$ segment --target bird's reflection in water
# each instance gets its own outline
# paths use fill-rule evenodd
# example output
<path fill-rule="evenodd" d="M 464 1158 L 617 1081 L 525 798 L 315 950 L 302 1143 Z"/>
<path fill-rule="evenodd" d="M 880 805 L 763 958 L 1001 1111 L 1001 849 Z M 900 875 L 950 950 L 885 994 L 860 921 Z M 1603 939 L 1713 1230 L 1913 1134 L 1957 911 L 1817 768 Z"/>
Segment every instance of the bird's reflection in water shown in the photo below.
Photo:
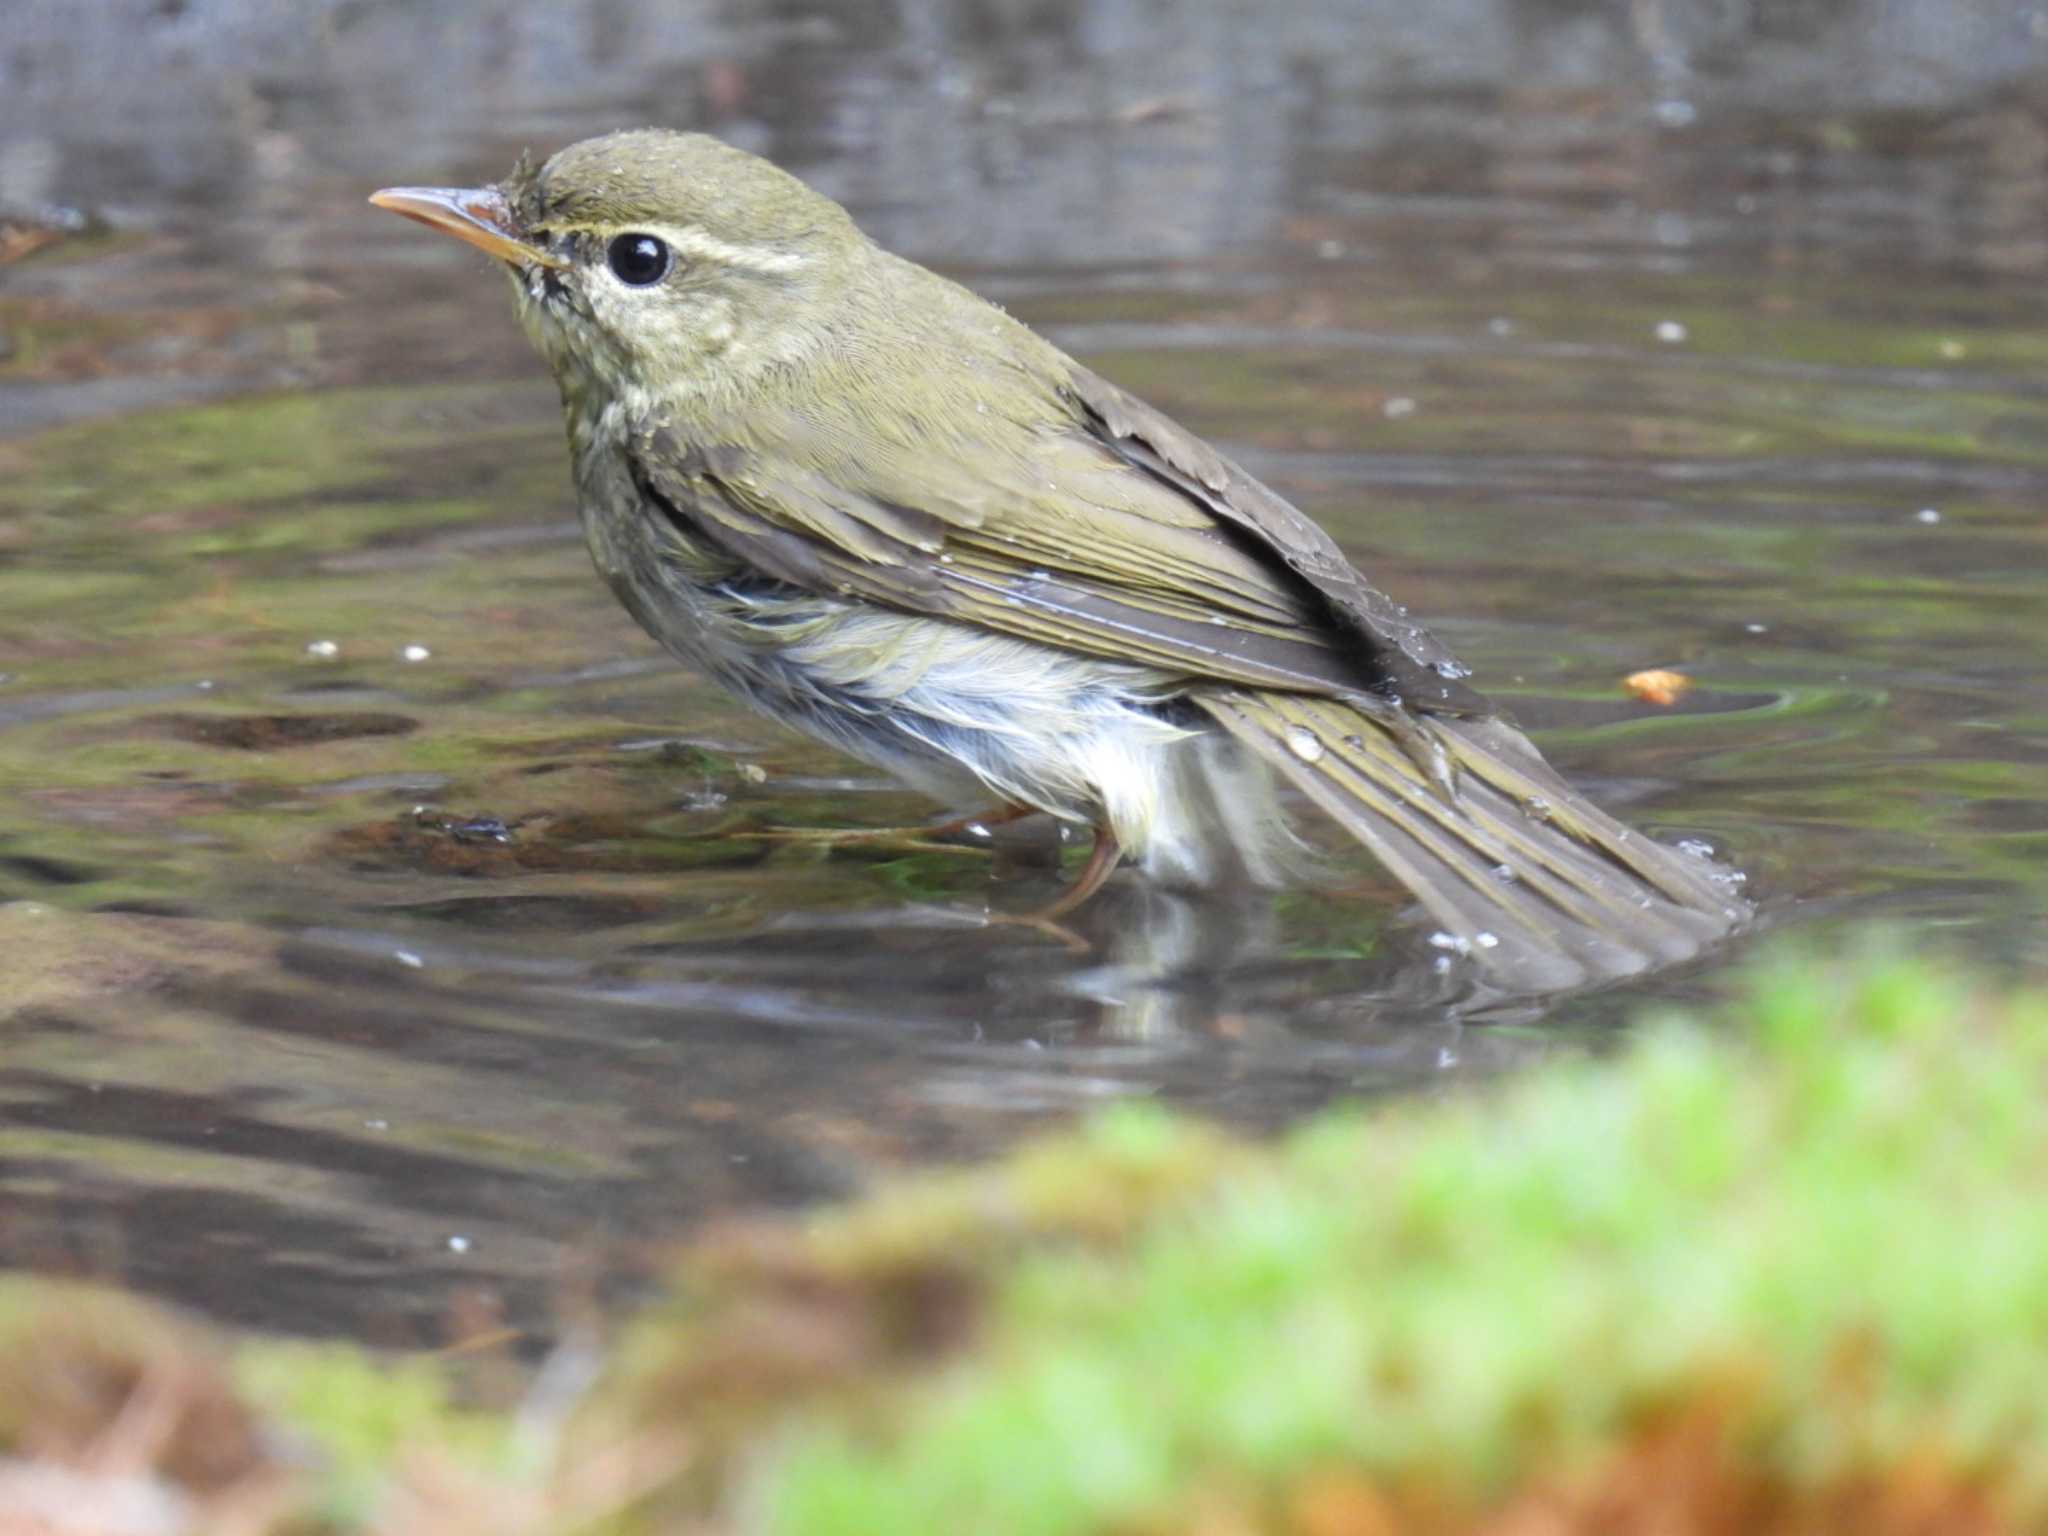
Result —
<path fill-rule="evenodd" d="M 1091 1017 L 1071 1038 L 1075 1045 L 1175 1051 L 1210 1042 L 1240 1058 L 1265 1054 L 1281 1061 L 1314 1059 L 1328 1065 L 1332 1054 L 1357 1052 L 1361 1071 L 1393 1069 L 1401 1076 L 1468 1064 L 1467 1027 L 1527 1023 L 1541 1016 L 1550 999 L 1507 993 L 1467 962 L 1430 945 L 1427 926 L 1391 922 L 1368 942 L 1329 950 L 1288 936 L 1272 893 L 1257 890 L 1171 891 L 1135 882 L 1113 886 L 1063 924 L 1086 949 L 1065 963 L 1051 987 L 1091 1007 Z M 1489 1045 L 1480 1055 L 1496 1062 L 1503 1053 Z"/>

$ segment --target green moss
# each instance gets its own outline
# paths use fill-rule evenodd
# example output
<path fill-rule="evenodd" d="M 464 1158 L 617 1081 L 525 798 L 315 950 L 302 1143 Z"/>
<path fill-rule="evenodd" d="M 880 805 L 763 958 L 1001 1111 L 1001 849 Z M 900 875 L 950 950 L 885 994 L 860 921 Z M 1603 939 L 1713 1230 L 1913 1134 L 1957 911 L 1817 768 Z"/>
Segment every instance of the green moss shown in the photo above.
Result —
<path fill-rule="evenodd" d="M 248 1399 L 266 1413 L 271 1423 L 299 1441 L 302 1453 L 320 1469 L 310 1501 L 314 1514 L 347 1530 L 368 1525 L 405 1458 L 422 1453 L 479 1471 L 511 1469 L 511 1434 L 502 1418 L 456 1408 L 442 1362 L 431 1358 L 397 1360 L 375 1357 L 346 1344 L 264 1343 L 243 1348 L 236 1361 L 236 1380 Z"/>
<path fill-rule="evenodd" d="M 1997 1478 L 2012 1497 L 2039 1498 L 2048 1337 L 2048 1219 L 2031 1192 L 2048 1158 L 2048 1131 L 2035 1111 L 2048 1054 L 2048 1004 L 2032 996 L 1992 1009 L 1940 971 L 1884 959 L 1845 969 L 1786 959 L 1762 974 L 1747 998 L 1754 1043 L 1741 1049 L 1693 1025 L 1665 1022 L 1615 1063 L 1551 1068 L 1497 1098 L 1324 1119 L 1140 1228 L 1127 1252 L 1035 1252 L 999 1283 L 976 1364 L 936 1385 L 890 1435 L 831 1420 L 805 1425 L 761 1476 L 756 1496 L 779 1532 L 967 1529 L 1056 1533 L 1159 1520 L 1218 1473 L 1276 1490 L 1337 1462 L 1387 1486 L 1447 1485 L 1478 1509 L 1622 1446 L 1660 1405 L 1730 1389 L 1727 1443 L 1769 1485 L 1820 1490 L 1932 1453 L 1967 1478 Z M 1121 1111 L 1098 1136 L 1159 1134 L 1151 1112 Z"/>

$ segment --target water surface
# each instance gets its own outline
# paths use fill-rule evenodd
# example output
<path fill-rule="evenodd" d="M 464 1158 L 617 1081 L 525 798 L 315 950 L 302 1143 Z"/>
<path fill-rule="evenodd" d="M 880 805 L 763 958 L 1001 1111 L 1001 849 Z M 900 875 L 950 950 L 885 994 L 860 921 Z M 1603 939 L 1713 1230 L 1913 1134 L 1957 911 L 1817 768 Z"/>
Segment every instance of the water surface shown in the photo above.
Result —
<path fill-rule="evenodd" d="M 662 1245 L 720 1213 L 841 1194 L 887 1168 L 991 1152 L 1027 1129 L 1123 1095 L 1151 1096 L 1264 1129 L 1339 1097 L 1440 1092 L 1604 1039 L 1646 1006 L 1713 998 L 1743 949 L 1592 996 L 1502 1000 L 1436 959 L 1393 885 L 1338 848 L 1326 892 L 1194 901 L 1121 883 L 1059 933 L 999 922 L 1055 890 L 1061 848 L 826 851 L 757 831 L 917 822 L 930 806 L 757 720 L 663 658 L 593 579 L 573 524 L 556 405 L 483 260 L 361 206 L 377 184 L 488 178 L 518 149 L 641 120 L 707 127 L 771 154 L 843 200 L 886 242 L 958 274 L 1233 453 L 1324 522 L 1376 580 L 1432 622 L 1580 784 L 1658 836 L 1706 840 L 1745 869 L 1769 930 L 1822 934 L 1879 918 L 2015 971 L 2043 966 L 2048 439 L 2040 307 L 2048 149 L 2025 10 L 1953 7 L 1951 30 L 1915 34 L 1912 7 L 1814 5 L 1786 35 L 1640 6 L 1626 29 L 1565 7 L 1299 7 L 1271 24 L 1214 4 L 872 7 L 872 15 L 591 4 L 556 22 L 486 5 L 469 24 L 334 5 L 307 31 L 231 7 L 100 39 L 33 8 L 0 127 L 0 201 L 84 204 L 110 224 L 0 269 L 0 1259 L 120 1276 L 248 1324 L 426 1345 L 503 1321 L 534 1342 L 582 1305 L 623 1301 Z M 1619 680 L 1646 666 L 1680 667 L 1699 685 L 1675 711 L 1631 701 Z"/>

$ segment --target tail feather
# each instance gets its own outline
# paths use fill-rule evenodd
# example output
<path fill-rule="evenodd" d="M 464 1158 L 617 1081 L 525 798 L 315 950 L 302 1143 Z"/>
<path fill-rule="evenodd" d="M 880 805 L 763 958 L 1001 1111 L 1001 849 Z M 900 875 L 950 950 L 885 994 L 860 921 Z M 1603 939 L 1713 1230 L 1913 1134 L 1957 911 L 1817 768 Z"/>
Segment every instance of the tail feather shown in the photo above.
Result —
<path fill-rule="evenodd" d="M 1336 699 L 1246 691 L 1201 695 L 1198 703 L 1225 731 L 1279 771 L 1364 844 L 1416 896 L 1461 950 L 1471 953 L 1498 977 L 1529 988 L 1554 989 L 1617 977 L 1689 958 L 1748 919 L 1750 908 L 1734 893 L 1732 875 L 1709 861 L 1670 849 L 1614 820 L 1565 784 L 1521 733 L 1497 718 L 1409 717 L 1427 735 L 1430 761 L 1370 715 Z"/>

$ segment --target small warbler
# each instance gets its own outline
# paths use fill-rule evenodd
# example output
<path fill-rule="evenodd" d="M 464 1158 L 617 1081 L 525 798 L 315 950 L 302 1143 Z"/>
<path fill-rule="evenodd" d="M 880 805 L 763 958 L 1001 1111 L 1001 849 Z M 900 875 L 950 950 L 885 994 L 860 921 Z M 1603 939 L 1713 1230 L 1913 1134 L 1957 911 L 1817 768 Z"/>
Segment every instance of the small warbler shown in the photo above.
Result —
<path fill-rule="evenodd" d="M 589 139 L 484 189 L 392 188 L 370 201 L 481 247 L 509 273 L 521 321 L 560 384 L 584 528 L 598 571 L 649 634 L 759 709 L 960 808 L 987 801 L 1092 827 L 1098 840 L 1078 900 L 1127 856 L 1161 882 L 1280 884 L 1294 846 L 1273 782 L 1287 779 L 1373 852 L 1441 925 L 1436 940 L 1524 987 L 1563 987 L 1688 957 L 1747 918 L 1727 871 L 1631 832 L 1571 789 L 1484 697 L 1446 647 L 1362 577 L 1320 527 L 1212 447 L 964 288 L 875 246 L 840 206 L 764 160 L 702 135 L 647 129 Z"/>

